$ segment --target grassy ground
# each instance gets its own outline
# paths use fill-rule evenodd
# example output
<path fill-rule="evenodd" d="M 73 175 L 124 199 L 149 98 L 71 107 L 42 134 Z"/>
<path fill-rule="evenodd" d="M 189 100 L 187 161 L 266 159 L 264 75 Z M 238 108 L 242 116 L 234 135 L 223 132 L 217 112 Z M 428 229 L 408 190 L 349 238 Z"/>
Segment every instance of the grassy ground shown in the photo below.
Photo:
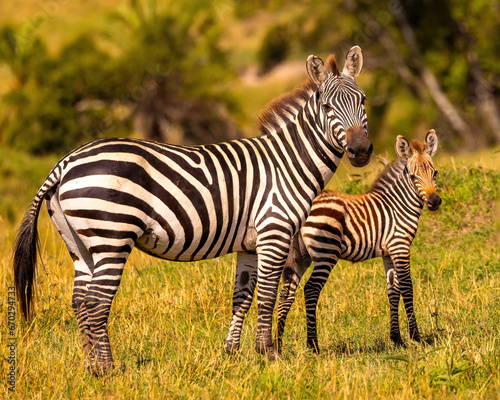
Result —
<path fill-rule="evenodd" d="M 84 372 L 79 333 L 70 303 L 73 275 L 71 260 L 46 212 L 42 212 L 39 225 L 44 265 L 39 268 L 38 293 L 35 318 L 29 323 L 19 323 L 16 329 L 16 391 L 12 398 L 28 399 L 103 398 L 261 398 L 395 398 L 399 399 L 440 398 L 472 399 L 497 397 L 500 390 L 500 269 L 498 224 L 495 220 L 495 202 L 500 181 L 498 153 L 489 151 L 460 160 L 443 155 L 436 160 L 439 169 L 438 188 L 444 202 L 438 213 L 424 211 L 420 229 L 412 249 L 412 272 L 415 290 L 415 307 L 421 332 L 427 343 L 423 345 L 412 344 L 406 349 L 394 349 L 389 338 L 389 311 L 381 259 L 355 264 L 341 262 L 332 273 L 321 297 L 318 313 L 321 354 L 315 357 L 306 347 L 304 303 L 302 289 L 298 291 L 297 300 L 289 315 L 284 341 L 284 360 L 272 364 L 253 350 L 256 331 L 256 306 L 252 307 L 243 330 L 241 352 L 235 357 L 226 356 L 221 349 L 231 316 L 231 302 L 235 258 L 230 255 L 217 260 L 189 263 L 164 262 L 134 251 L 128 263 L 110 318 L 110 337 L 118 366 L 109 376 L 98 378 Z M 7 328 L 8 289 L 13 281 L 10 265 L 10 250 L 16 227 L 34 192 L 55 160 L 51 158 L 32 160 L 20 154 L 1 152 L 0 247 L 0 337 L 2 361 L 0 365 L 0 398 L 8 397 L 9 335 Z M 373 161 L 371 166 L 359 171 L 342 167 L 330 185 L 353 193 L 366 186 L 382 165 Z M 402 316 L 401 325 L 406 336 L 406 319 Z"/>

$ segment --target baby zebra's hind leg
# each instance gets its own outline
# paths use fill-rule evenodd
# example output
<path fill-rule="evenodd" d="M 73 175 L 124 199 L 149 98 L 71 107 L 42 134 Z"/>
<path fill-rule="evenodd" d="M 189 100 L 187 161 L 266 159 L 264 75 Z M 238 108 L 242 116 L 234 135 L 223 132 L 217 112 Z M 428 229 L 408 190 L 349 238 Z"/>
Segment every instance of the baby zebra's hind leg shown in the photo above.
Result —
<path fill-rule="evenodd" d="M 278 318 L 276 340 L 276 344 L 278 352 L 281 352 L 282 346 L 282 338 L 288 313 L 295 299 L 295 292 L 303 275 L 311 263 L 311 259 L 304 244 L 301 236 L 299 232 L 292 240 L 290 252 L 283 271 L 283 277 L 284 285 L 279 297 Z"/>
<path fill-rule="evenodd" d="M 314 269 L 312 274 L 304 288 L 307 325 L 307 346 L 315 352 L 319 354 L 319 348 L 317 334 L 317 327 L 316 312 L 320 294 L 322 289 L 326 283 L 332 269 L 337 262 L 339 256 L 334 254 L 329 255 L 330 261 L 326 262 L 321 262 L 318 258 L 313 255 L 312 259 L 314 263 Z"/>

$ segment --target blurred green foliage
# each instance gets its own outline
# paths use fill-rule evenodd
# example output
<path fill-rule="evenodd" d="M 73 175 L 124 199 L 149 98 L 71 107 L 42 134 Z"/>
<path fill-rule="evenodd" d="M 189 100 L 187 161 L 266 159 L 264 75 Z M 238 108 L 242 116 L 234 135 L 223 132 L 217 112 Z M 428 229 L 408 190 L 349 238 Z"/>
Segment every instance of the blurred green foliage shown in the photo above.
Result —
<path fill-rule="evenodd" d="M 50 54 L 41 38 L 25 39 L 15 27 L 4 27 L 0 39 L 0 60 L 8 65 L 16 79 L 15 87 L 2 98 L 7 110 L 0 124 L 4 126 L 2 138 L 6 145 L 33 153 L 64 152 L 81 143 L 98 137 L 124 135 L 132 130 L 133 115 L 142 103 L 155 96 L 171 99 L 207 99 L 209 113 L 221 102 L 232 104 L 224 83 L 234 77 L 225 53 L 218 46 L 221 30 L 213 9 L 200 1 L 182 9 L 183 19 L 167 12 L 158 13 L 154 2 L 144 3 L 132 1 L 129 6 L 122 7 L 107 17 L 111 22 L 121 24 L 124 35 L 115 38 L 107 32 L 88 31 L 69 41 L 55 54 Z M 115 55 L 101 44 L 106 41 L 112 42 Z"/>
<path fill-rule="evenodd" d="M 500 113 L 499 109 L 500 85 L 500 42 L 492 38 L 500 37 L 500 3 L 480 0 L 467 1 L 463 0 L 415 0 L 408 2 L 372 0 L 334 0 L 326 2 L 318 0 L 292 1 L 272 0 L 266 9 L 277 16 L 276 28 L 287 26 L 286 46 L 292 49 L 289 53 L 322 54 L 334 51 L 342 66 L 342 58 L 353 44 L 363 48 L 365 59 L 365 71 L 360 78 L 366 91 L 370 131 L 377 135 L 375 141 L 383 147 L 390 147 L 395 133 L 411 134 L 433 127 L 441 134 L 442 143 L 449 149 L 469 150 L 500 143 Z M 261 13 L 260 1 L 255 1 L 254 15 Z M 435 79 L 437 86 L 423 76 L 429 72 Z M 463 121 L 462 130 L 458 130 L 457 118 Z M 265 49 L 269 40 L 266 35 L 261 49 Z"/>
<path fill-rule="evenodd" d="M 415 0 L 408 2 L 373 0 L 269 0 L 191 0 L 184 2 L 145 0 L 130 0 L 127 4 L 95 10 L 90 18 L 73 29 L 70 21 L 64 21 L 74 4 L 64 4 L 47 15 L 48 25 L 67 24 L 54 35 L 62 39 L 54 47 L 43 27 L 45 20 L 34 21 L 40 9 L 34 9 L 28 24 L 0 26 L 0 66 L 6 65 L 14 81 L 1 95 L 0 114 L 0 144 L 37 153 L 64 152 L 85 141 L 98 137 L 143 134 L 153 139 L 175 141 L 188 144 L 230 139 L 242 133 L 229 122 L 236 118 L 248 134 L 255 134 L 256 110 L 275 94 L 272 88 L 285 86 L 266 78 L 276 64 L 291 59 L 305 60 L 310 53 L 326 57 L 328 53 L 336 53 L 341 68 L 346 51 L 353 45 L 362 46 L 365 56 L 365 68 L 358 81 L 367 95 L 370 137 L 377 149 L 392 148 L 395 134 L 414 135 L 435 127 L 444 147 L 450 150 L 471 150 L 500 143 L 500 63 L 498 59 L 500 52 L 500 4 L 482 0 Z M 260 85 L 248 86 L 236 74 L 244 75 L 253 62 L 262 75 Z M 241 109 L 252 109 L 251 121 L 241 113 Z M 256 101 L 246 94 L 259 91 Z M 298 82 L 295 76 L 287 87 L 291 88 Z M 424 77 L 427 72 L 435 81 L 435 85 Z"/>
<path fill-rule="evenodd" d="M 291 39 L 289 35 L 289 31 L 287 26 L 278 24 L 271 27 L 267 32 L 263 40 L 258 53 L 258 60 L 262 73 L 268 72 L 272 68 L 279 63 L 285 60 L 290 50 Z"/>

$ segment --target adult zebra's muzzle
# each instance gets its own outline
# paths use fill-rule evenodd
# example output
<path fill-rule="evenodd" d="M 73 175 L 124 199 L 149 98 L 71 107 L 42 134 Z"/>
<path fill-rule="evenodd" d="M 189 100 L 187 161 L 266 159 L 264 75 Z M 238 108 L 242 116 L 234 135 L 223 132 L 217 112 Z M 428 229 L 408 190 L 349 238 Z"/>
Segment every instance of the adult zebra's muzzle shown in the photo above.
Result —
<path fill-rule="evenodd" d="M 347 143 L 346 154 L 351 164 L 356 167 L 362 167 L 368 164 L 370 161 L 373 150 L 373 146 L 371 142 L 367 137 L 363 127 L 359 125 L 360 126 L 351 127 L 347 129 L 346 134 L 346 141 Z"/>
<path fill-rule="evenodd" d="M 442 202 L 441 198 L 436 192 L 432 192 L 428 197 L 427 202 L 427 206 L 430 211 L 434 211 L 438 210 Z"/>

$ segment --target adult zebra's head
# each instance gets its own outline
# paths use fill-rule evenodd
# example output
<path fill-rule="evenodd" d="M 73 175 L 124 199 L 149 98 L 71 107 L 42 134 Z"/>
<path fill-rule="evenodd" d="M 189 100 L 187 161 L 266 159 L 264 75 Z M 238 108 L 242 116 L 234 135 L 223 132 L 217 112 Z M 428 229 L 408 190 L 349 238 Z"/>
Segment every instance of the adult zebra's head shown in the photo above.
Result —
<path fill-rule="evenodd" d="M 347 54 L 342 74 L 338 70 L 335 58 L 332 54 L 328 59 L 326 67 L 320 58 L 312 55 L 307 58 L 306 67 L 311 80 L 317 85 L 316 97 L 318 102 L 319 114 L 322 121 L 326 140 L 335 147 L 340 148 L 346 153 L 352 165 L 359 167 L 368 165 L 374 147 L 368 138 L 367 118 L 364 103 L 366 97 L 364 93 L 355 83 L 355 79 L 361 72 L 363 65 L 363 56 L 360 46 L 353 46 Z"/>
<path fill-rule="evenodd" d="M 419 196 L 423 199 L 429 210 L 434 211 L 438 209 L 441 203 L 441 199 L 436 190 L 436 181 L 437 171 L 433 162 L 432 157 L 437 151 L 438 143 L 436 132 L 432 129 L 426 135 L 425 144 L 417 140 L 412 140 L 411 144 L 402 136 L 398 136 L 396 140 L 396 151 L 398 155 L 402 160 L 406 161 L 408 174 L 415 185 L 416 190 L 418 191 Z"/>

